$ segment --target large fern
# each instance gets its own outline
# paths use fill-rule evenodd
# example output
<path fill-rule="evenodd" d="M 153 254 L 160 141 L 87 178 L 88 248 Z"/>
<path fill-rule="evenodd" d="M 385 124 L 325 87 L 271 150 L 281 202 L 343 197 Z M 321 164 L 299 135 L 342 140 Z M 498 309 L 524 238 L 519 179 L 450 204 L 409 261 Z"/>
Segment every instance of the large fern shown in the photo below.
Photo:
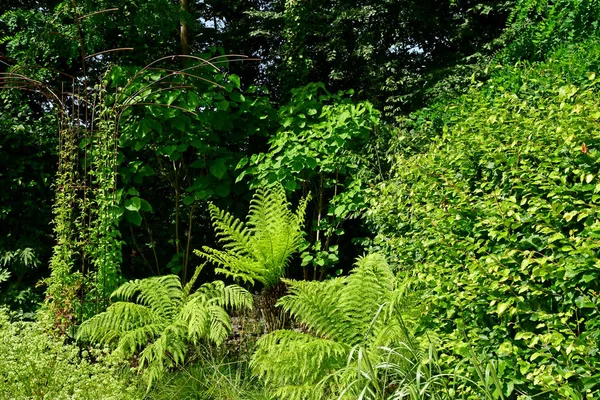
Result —
<path fill-rule="evenodd" d="M 277 285 L 283 276 L 292 256 L 298 249 L 303 239 L 304 220 L 308 197 L 303 199 L 294 213 L 291 209 L 282 186 L 277 186 L 273 188 L 263 188 L 256 191 L 251 202 L 249 213 L 245 223 L 226 212 L 211 204 L 210 212 L 214 227 L 220 242 L 223 246 L 223 250 L 206 247 L 195 253 L 220 266 L 215 271 L 251 283 L 260 282 L 268 288 Z"/>
<path fill-rule="evenodd" d="M 404 291 L 398 284 L 389 266 L 381 254 L 371 254 L 357 260 L 356 267 L 348 277 L 338 278 L 322 282 L 285 280 L 289 288 L 289 294 L 281 298 L 278 304 L 290 313 L 308 329 L 307 333 L 285 330 L 275 331 L 261 338 L 252 359 L 252 365 L 255 371 L 276 389 L 277 395 L 284 399 L 323 399 L 342 389 L 343 385 L 334 372 L 345 369 L 348 358 L 356 346 L 364 346 L 370 353 L 405 336 L 405 330 L 392 311 L 404 296 Z"/>
<path fill-rule="evenodd" d="M 113 347 L 125 357 L 130 357 L 139 353 L 139 365 L 148 381 L 149 386 L 162 375 L 165 370 L 183 362 L 185 358 L 188 344 L 195 344 L 204 339 L 218 345 L 224 341 L 231 330 L 231 322 L 226 308 L 249 308 L 253 305 L 251 293 L 236 285 L 226 286 L 221 280 L 203 284 L 192 294 L 192 288 L 201 270 L 201 266 L 184 288 L 178 276 L 171 275 L 135 280 L 126 283 L 113 292 L 112 297 L 121 300 L 112 304 L 106 311 L 93 317 L 82 324 L 77 334 L 77 338 Z"/>

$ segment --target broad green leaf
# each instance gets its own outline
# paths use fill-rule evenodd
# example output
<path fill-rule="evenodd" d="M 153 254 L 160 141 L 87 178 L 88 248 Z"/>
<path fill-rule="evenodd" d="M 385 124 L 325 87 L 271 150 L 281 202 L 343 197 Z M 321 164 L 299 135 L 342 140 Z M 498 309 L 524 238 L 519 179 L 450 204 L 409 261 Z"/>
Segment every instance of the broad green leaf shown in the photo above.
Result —
<path fill-rule="evenodd" d="M 211 174 L 217 178 L 217 179 L 221 179 L 225 175 L 227 171 L 227 167 L 225 165 L 225 159 L 218 159 L 211 165 L 209 169 Z"/>

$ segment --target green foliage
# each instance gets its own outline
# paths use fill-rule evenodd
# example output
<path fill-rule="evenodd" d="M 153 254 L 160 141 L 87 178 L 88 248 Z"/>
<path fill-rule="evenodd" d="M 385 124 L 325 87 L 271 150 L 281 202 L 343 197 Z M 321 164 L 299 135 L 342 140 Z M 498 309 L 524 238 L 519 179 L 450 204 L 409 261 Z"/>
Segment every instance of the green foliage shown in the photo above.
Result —
<path fill-rule="evenodd" d="M 333 94 L 326 91 L 322 83 L 315 83 L 292 90 L 293 96 L 289 103 L 282 107 L 279 112 L 280 128 L 276 135 L 269 140 L 270 151 L 266 153 L 256 154 L 249 161 L 250 166 L 238 176 L 239 181 L 246 175 L 254 175 L 253 186 L 259 187 L 264 181 L 271 185 L 279 181 L 287 189 L 291 191 L 305 185 L 317 176 L 324 175 L 329 188 L 335 184 L 343 185 L 344 178 L 335 178 L 336 174 L 345 177 L 357 171 L 359 162 L 363 161 L 365 149 L 370 134 L 379 121 L 379 113 L 367 102 L 354 102 L 349 96 L 353 92 Z M 244 160 L 237 168 L 245 167 L 249 160 Z"/>
<path fill-rule="evenodd" d="M 32 248 L 24 248 L 5 252 L 3 257 L 0 257 L 0 282 L 8 282 L 0 293 L 0 304 L 10 307 L 13 311 L 17 311 L 22 318 L 30 318 L 34 316 L 33 312 L 41 301 L 40 294 L 35 291 L 24 279 L 27 275 L 33 275 L 33 273 L 40 265 L 40 261 Z M 11 277 L 17 279 L 11 282 Z"/>
<path fill-rule="evenodd" d="M 390 268 L 382 255 L 372 254 L 358 259 L 356 267 L 349 276 L 325 281 L 285 281 L 289 288 L 289 294 L 281 298 L 277 303 L 306 327 L 307 332 L 280 330 L 269 333 L 260 339 L 251 363 L 256 373 L 263 378 L 279 397 L 289 399 L 326 398 L 342 390 L 331 375 L 344 368 L 354 346 L 363 345 L 371 352 L 376 352 L 379 346 L 386 346 L 402 335 L 402 327 L 396 307 L 404 300 L 402 287 L 396 281 Z"/>
<path fill-rule="evenodd" d="M 198 267 L 191 280 L 183 288 L 179 277 L 172 275 L 130 281 L 119 287 L 111 296 L 121 300 L 110 305 L 106 311 L 86 321 L 81 325 L 76 338 L 115 347 L 117 352 L 125 357 L 130 357 L 139 352 L 139 365 L 148 381 L 148 388 L 168 369 L 183 364 L 187 352 L 188 344 L 197 344 L 204 340 L 219 345 L 224 341 L 231 330 L 231 323 L 226 308 L 250 308 L 252 304 L 252 296 L 244 289 L 235 285 L 226 286 L 223 282 L 217 281 L 203 284 L 192 294 L 192 288 L 201 270 Z"/>
<path fill-rule="evenodd" d="M 10 322 L 4 310 L 0 310 L 0 383 L 0 399 L 82 399 L 100 398 L 105 399 L 139 399 L 141 394 L 138 385 L 129 372 L 129 367 L 111 359 L 98 350 L 85 351 L 82 353 L 78 347 L 48 335 L 37 322 Z"/>
<path fill-rule="evenodd" d="M 257 139 L 270 125 L 270 115 L 274 112 L 266 97 L 262 97 L 258 88 L 253 85 L 242 92 L 240 77 L 215 68 L 227 65 L 228 57 L 205 54 L 206 60 L 191 60 L 186 68 L 190 73 L 178 75 L 163 71 L 115 67 L 107 77 L 111 86 L 121 87 L 134 76 L 139 77 L 125 86 L 122 94 L 145 103 L 151 103 L 156 105 L 133 110 L 121 120 L 120 144 L 123 162 L 118 171 L 123 182 L 122 195 L 124 202 L 122 210 L 131 234 L 127 244 L 144 257 L 145 266 L 159 271 L 161 265 L 166 264 L 173 273 L 181 273 L 186 281 L 191 250 L 195 244 L 206 243 L 207 239 L 196 226 L 209 224 L 206 202 L 213 201 L 223 205 L 232 205 L 231 197 L 237 195 L 244 196 L 247 192 L 245 185 L 236 185 L 234 169 L 239 161 Z M 162 86 L 168 82 L 174 86 L 172 90 L 150 90 L 149 85 Z M 146 255 L 154 257 L 154 263 L 148 263 Z M 170 230 L 164 230 L 165 220 L 170 225 Z"/>
<path fill-rule="evenodd" d="M 77 250 L 76 236 L 73 227 L 73 222 L 76 217 L 75 209 L 76 205 L 76 191 L 66 189 L 74 181 L 76 172 L 76 144 L 70 139 L 64 143 L 59 152 L 59 157 L 62 162 L 56 176 L 54 187 L 55 197 L 52 210 L 54 215 L 52 223 L 55 241 L 49 265 L 51 275 L 43 281 L 47 286 L 45 303 L 45 309 L 41 314 L 42 318 L 46 323 L 64 334 L 71 325 L 80 305 L 80 300 L 76 295 L 81 285 L 82 277 L 80 273 L 75 271 L 75 254 Z"/>
<path fill-rule="evenodd" d="M 260 282 L 268 288 L 277 285 L 285 274 L 291 258 L 298 249 L 303 239 L 303 231 L 306 207 L 309 197 L 305 197 L 298 206 L 294 213 L 291 209 L 283 187 L 279 185 L 272 188 L 260 188 L 254 193 L 247 218 L 245 223 L 236 218 L 231 214 L 218 208 L 214 204 L 209 206 L 216 234 L 223 245 L 223 251 L 205 246 L 202 251 L 196 251 L 197 254 L 220 266 L 215 271 L 237 279 L 254 284 L 255 280 Z"/>
<path fill-rule="evenodd" d="M 56 167 L 56 157 L 55 118 L 53 114 L 42 113 L 37 105 L 30 103 L 30 98 L 26 94 L 6 91 L 0 91 L 0 157 L 3 165 L 0 169 L 0 223 L 3 233 L 0 239 L 0 266 L 4 265 L 11 272 L 11 277 L 0 292 L 0 303 L 9 306 L 12 310 L 20 312 L 23 317 L 31 317 L 41 300 L 41 290 L 36 290 L 34 286 L 38 279 L 46 274 L 46 267 L 51 251 L 52 242 L 50 221 L 52 214 L 51 210 L 52 196 L 50 189 Z"/>
<path fill-rule="evenodd" d="M 0 283 L 2 283 L 8 281 L 10 278 L 10 272 L 7 270 L 3 268 L 1 269 L 0 270 Z"/>
<path fill-rule="evenodd" d="M 381 166 L 378 162 L 377 133 L 376 128 L 379 123 L 379 114 L 369 102 L 355 102 L 350 96 L 352 92 L 332 94 L 327 91 L 322 83 L 314 83 L 292 90 L 292 100 L 279 110 L 280 129 L 269 141 L 270 151 L 253 155 L 240 161 L 237 168 L 242 169 L 238 181 L 248 175 L 252 176 L 251 187 L 281 184 L 290 192 L 301 188 L 304 193 L 312 192 L 314 200 L 311 208 L 310 245 L 303 246 L 303 266 L 314 266 L 315 276 L 318 270 L 321 276 L 338 260 L 337 242 L 344 231 L 343 224 L 347 219 L 358 218 L 365 209 L 364 190 L 381 172 Z"/>
<path fill-rule="evenodd" d="M 6 251 L 0 259 L 0 265 L 3 267 L 7 267 L 11 272 L 17 276 L 18 280 L 22 280 L 25 274 L 35 269 L 39 266 L 40 262 L 32 248 L 25 248 L 12 251 Z"/>
<path fill-rule="evenodd" d="M 577 43 L 600 33 L 598 17 L 600 10 L 600 2 L 596 0 L 518 0 L 514 6 L 508 20 L 508 26 L 503 35 L 505 40 L 508 40 L 508 47 L 501 52 L 500 58 L 510 60 L 532 59 L 543 60 L 557 49 L 567 43 Z"/>
<path fill-rule="evenodd" d="M 469 94 L 412 115 L 392 144 L 393 178 L 379 186 L 379 193 L 373 197 L 370 218 L 379 235 L 374 245 L 384 249 L 398 267 L 415 274 L 414 283 L 422 289 L 423 300 L 428 311 L 421 319 L 422 329 L 433 329 L 441 340 L 441 358 L 449 367 L 470 355 L 469 346 L 497 361 L 499 375 L 506 397 L 523 393 L 551 398 L 581 398 L 585 395 L 596 396 L 599 391 L 600 364 L 596 355 L 599 351 L 598 264 L 597 257 L 600 223 L 597 217 L 599 194 L 598 145 L 598 67 L 600 59 L 600 43 L 595 38 L 582 44 L 563 46 L 543 63 L 519 63 L 513 66 L 497 65 L 490 81 L 472 89 Z"/>

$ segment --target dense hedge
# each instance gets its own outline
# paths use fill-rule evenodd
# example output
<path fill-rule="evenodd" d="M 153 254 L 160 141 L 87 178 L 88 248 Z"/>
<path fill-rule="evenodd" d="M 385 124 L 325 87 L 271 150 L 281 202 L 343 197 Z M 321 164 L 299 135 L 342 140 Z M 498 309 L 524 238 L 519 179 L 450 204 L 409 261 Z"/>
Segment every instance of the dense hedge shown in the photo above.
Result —
<path fill-rule="evenodd" d="M 478 84 L 466 95 L 419 112 L 407 119 L 391 150 L 394 166 L 392 177 L 377 188 L 369 218 L 377 233 L 376 246 L 384 248 L 403 274 L 421 288 L 426 310 L 421 322 L 422 329 L 438 335 L 443 351 L 442 360 L 450 366 L 474 352 L 496 360 L 506 395 L 539 394 L 544 398 L 585 398 L 585 394 L 600 393 L 600 310 L 599 306 L 600 279 L 600 213 L 600 40 L 591 40 L 585 43 L 562 48 L 542 63 L 497 66 L 488 83 Z"/>

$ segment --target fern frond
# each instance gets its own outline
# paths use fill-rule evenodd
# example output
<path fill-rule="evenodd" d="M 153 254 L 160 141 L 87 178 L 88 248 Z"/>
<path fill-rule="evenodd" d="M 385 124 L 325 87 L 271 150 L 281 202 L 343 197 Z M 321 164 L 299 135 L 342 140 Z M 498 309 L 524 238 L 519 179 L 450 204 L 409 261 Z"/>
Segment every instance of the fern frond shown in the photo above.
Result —
<path fill-rule="evenodd" d="M 204 246 L 203 248 L 203 252 L 195 251 L 196 254 L 205 258 L 205 259 L 223 267 L 224 268 L 215 268 L 215 272 L 220 273 L 235 279 L 254 284 L 255 280 L 261 281 L 263 266 L 259 261 L 253 258 L 241 256 L 235 253 L 214 249 Z"/>
<path fill-rule="evenodd" d="M 165 324 L 163 318 L 151 309 L 143 305 L 125 302 L 117 302 L 108 307 L 106 311 L 93 317 L 88 320 L 83 322 L 78 331 L 77 335 L 77 339 L 83 339 L 88 340 L 106 345 L 114 344 L 124 333 L 146 325 L 158 325 Z"/>
<path fill-rule="evenodd" d="M 217 344 L 222 343 L 231 331 L 231 320 L 225 308 L 249 308 L 252 304 L 252 295 L 240 286 L 227 286 L 221 281 L 203 284 L 197 292 L 190 294 L 192 287 L 200 272 L 200 266 L 184 289 L 178 277 L 173 275 L 150 278 L 128 282 L 113 292 L 112 297 L 128 300 L 114 303 L 104 312 L 84 322 L 77 333 L 77 340 L 86 340 L 111 346 L 124 356 L 129 357 L 140 351 L 139 364 L 150 387 L 166 370 L 182 363 L 185 359 L 188 343 L 196 344 L 201 340 L 207 340 Z"/>
<path fill-rule="evenodd" d="M 349 346 L 331 340 L 315 337 L 311 335 L 294 331 L 280 330 L 264 335 L 257 343 L 257 350 L 253 356 L 251 362 L 252 369 L 269 384 L 275 387 L 294 385 L 292 386 L 304 385 L 308 383 L 315 384 L 325 375 L 326 371 L 339 368 L 344 365 Z"/>
<path fill-rule="evenodd" d="M 210 316 L 210 329 L 208 339 L 217 345 L 222 344 L 232 329 L 231 322 L 230 318 L 226 311 L 221 307 L 216 305 L 212 305 L 208 307 L 208 312 Z"/>
<path fill-rule="evenodd" d="M 223 292 L 222 296 L 219 300 L 219 305 L 224 307 L 240 309 L 244 309 L 251 310 L 253 305 L 253 298 L 252 294 L 245 289 L 237 285 L 228 285 L 223 288 Z"/>
<path fill-rule="evenodd" d="M 165 276 L 147 278 L 142 280 L 136 280 L 130 281 L 122 285 L 113 292 L 110 297 L 139 303 L 147 306 L 158 312 L 164 317 L 172 317 L 183 300 L 183 293 L 180 279 L 175 275 L 167 275 Z"/>
<path fill-rule="evenodd" d="M 190 294 L 193 287 L 198 277 L 202 270 L 205 265 L 205 263 L 203 263 L 203 264 L 197 267 L 193 275 L 188 283 L 184 286 L 183 291 L 183 299 L 181 300 L 185 301 Z"/>
<path fill-rule="evenodd" d="M 143 325 L 127 331 L 120 335 L 116 350 L 121 352 L 128 358 L 146 346 L 148 342 L 153 340 L 161 335 L 162 331 L 167 327 L 163 322 L 162 324 L 151 324 Z"/>
<path fill-rule="evenodd" d="M 299 230 L 303 230 L 305 226 L 306 222 L 306 211 L 308 204 L 311 199 L 311 195 L 309 193 L 305 198 L 301 199 L 295 214 L 295 217 L 298 224 Z"/>
<path fill-rule="evenodd" d="M 315 335 L 343 342 L 348 342 L 348 334 L 353 327 L 338 300 L 345 287 L 345 278 L 336 278 L 325 282 L 311 281 L 296 281 L 284 280 L 288 287 L 288 295 L 282 297 L 277 304 L 298 320 L 307 325 Z"/>
<path fill-rule="evenodd" d="M 227 212 L 220 209 L 211 203 L 209 207 L 212 222 L 216 232 L 216 236 L 218 237 L 224 248 L 239 255 L 246 256 L 250 255 L 252 251 L 252 247 L 250 230 L 245 226 L 243 222 Z"/>
<path fill-rule="evenodd" d="M 210 316 L 203 298 L 201 297 L 196 297 L 190 299 L 183 307 L 179 316 L 178 319 L 184 322 L 187 326 L 188 335 L 191 342 L 195 344 L 201 339 L 206 337 L 210 328 Z"/>
<path fill-rule="evenodd" d="M 145 369 L 144 374 L 149 387 L 163 375 L 166 370 L 183 363 L 187 349 L 187 345 L 183 334 L 184 330 L 182 326 L 177 324 L 166 326 L 158 339 L 146 346 L 140 354 L 139 362 L 140 368 Z"/>
<path fill-rule="evenodd" d="M 352 330 L 354 336 L 351 342 L 354 346 L 361 342 L 364 334 L 370 326 L 374 316 L 382 304 L 389 301 L 394 287 L 394 282 L 395 278 L 391 269 L 382 255 L 375 253 L 363 257 L 359 257 L 354 268 L 346 279 L 347 285 L 346 289 L 341 293 L 338 300 L 346 315 L 354 326 Z"/>
<path fill-rule="evenodd" d="M 205 283 L 199 288 L 193 296 L 201 296 L 208 301 L 215 301 L 218 305 L 222 307 L 244 309 L 252 309 L 253 300 L 252 295 L 245 289 L 237 285 L 226 285 L 221 281 L 213 281 L 215 282 Z"/>

